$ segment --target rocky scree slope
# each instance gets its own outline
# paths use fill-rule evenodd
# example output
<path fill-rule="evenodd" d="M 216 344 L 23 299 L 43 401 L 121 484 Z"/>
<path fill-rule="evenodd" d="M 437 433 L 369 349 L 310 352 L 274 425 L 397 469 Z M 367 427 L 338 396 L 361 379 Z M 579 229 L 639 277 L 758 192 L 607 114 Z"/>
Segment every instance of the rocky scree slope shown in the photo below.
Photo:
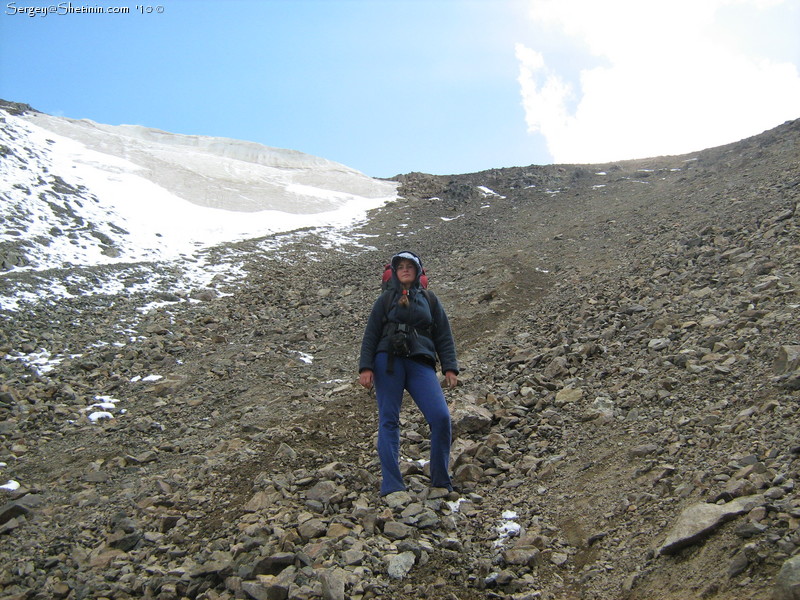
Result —
<path fill-rule="evenodd" d="M 136 294 L 69 299 L 3 315 L 0 328 L 0 460 L 4 477 L 22 482 L 0 509 L 0 598 L 465 598 L 793 598 L 797 588 L 800 539 L 800 419 L 798 412 L 800 373 L 798 190 L 800 121 L 738 143 L 689 155 L 607 164 L 512 168 L 458 176 L 402 175 L 401 200 L 374 212 L 358 233 L 369 236 L 371 249 L 351 244 L 323 251 L 313 231 L 266 251 L 259 241 L 239 243 L 249 276 L 236 287 L 224 281 L 194 293 L 202 302 L 172 302 L 141 315 Z M 428 488 L 425 471 L 427 428 L 409 400 L 404 411 L 403 448 L 410 494 L 387 501 L 378 498 L 374 399 L 355 384 L 358 346 L 385 259 L 400 247 L 421 253 L 435 289 L 451 315 L 463 367 L 460 387 L 447 392 L 454 418 L 453 470 L 462 490 L 453 496 Z M 91 421 L 87 408 L 98 398 L 113 398 L 112 418 Z M 62 360 L 48 372 L 37 372 L 29 365 L 41 347 Z"/>

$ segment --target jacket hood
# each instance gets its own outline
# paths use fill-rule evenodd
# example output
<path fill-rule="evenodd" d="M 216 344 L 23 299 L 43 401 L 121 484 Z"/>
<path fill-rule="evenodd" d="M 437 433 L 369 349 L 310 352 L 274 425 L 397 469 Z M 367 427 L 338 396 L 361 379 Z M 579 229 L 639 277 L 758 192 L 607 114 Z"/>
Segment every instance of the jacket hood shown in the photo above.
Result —
<path fill-rule="evenodd" d="M 400 260 L 405 259 L 412 261 L 416 267 L 416 274 L 415 285 L 419 284 L 421 275 L 422 275 L 423 271 L 422 263 L 420 257 L 411 251 L 402 251 L 402 252 L 395 254 L 392 258 L 390 263 L 391 265 L 393 279 L 397 280 L 396 267 Z"/>

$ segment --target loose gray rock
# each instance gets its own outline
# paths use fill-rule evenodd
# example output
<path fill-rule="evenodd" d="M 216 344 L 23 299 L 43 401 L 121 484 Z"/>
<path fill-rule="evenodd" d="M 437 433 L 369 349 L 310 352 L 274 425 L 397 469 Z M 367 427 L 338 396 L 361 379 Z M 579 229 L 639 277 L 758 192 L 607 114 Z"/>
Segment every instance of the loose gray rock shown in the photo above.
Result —
<path fill-rule="evenodd" d="M 800 554 L 786 560 L 783 564 L 779 573 L 775 580 L 775 584 L 773 592 L 772 600 L 800 600 Z"/>
<path fill-rule="evenodd" d="M 389 557 L 388 572 L 389 576 L 395 579 L 404 579 L 409 574 L 415 563 L 415 556 L 413 552 L 409 551 L 406 551 L 399 554 Z"/>
<path fill-rule="evenodd" d="M 766 503 L 766 500 L 762 494 L 738 498 L 722 505 L 703 503 L 694 504 L 683 511 L 658 550 L 658 554 L 672 554 L 687 546 L 695 543 L 709 534 L 723 523 Z"/>
<path fill-rule="evenodd" d="M 484 407 L 475 405 L 468 404 L 457 408 L 451 411 L 451 417 L 453 434 L 457 436 L 486 430 L 490 425 L 492 421 L 492 413 Z"/>
<path fill-rule="evenodd" d="M 345 594 L 346 574 L 343 569 L 335 568 L 323 571 L 319 576 L 322 586 L 322 594 L 323 600 L 345 600 Z"/>

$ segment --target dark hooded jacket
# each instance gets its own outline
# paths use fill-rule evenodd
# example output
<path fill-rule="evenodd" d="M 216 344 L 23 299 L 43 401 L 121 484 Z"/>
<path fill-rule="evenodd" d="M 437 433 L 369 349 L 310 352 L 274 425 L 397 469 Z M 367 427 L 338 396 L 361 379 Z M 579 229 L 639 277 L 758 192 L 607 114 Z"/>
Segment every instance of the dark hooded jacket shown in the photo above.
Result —
<path fill-rule="evenodd" d="M 388 332 L 392 323 L 405 324 L 412 328 L 410 339 L 410 358 L 436 366 L 437 358 L 443 372 L 452 371 L 459 372 L 454 341 L 447 316 L 439 301 L 429 292 L 424 292 L 420 284 L 421 264 L 417 258 L 417 279 L 408 291 L 409 304 L 406 308 L 398 304 L 402 291 L 402 286 L 397 278 L 395 269 L 397 256 L 392 261 L 392 275 L 386 289 L 374 304 L 367 323 L 362 343 L 359 366 L 359 372 L 366 370 L 375 370 L 374 363 L 375 355 L 379 352 L 388 352 L 390 348 Z"/>

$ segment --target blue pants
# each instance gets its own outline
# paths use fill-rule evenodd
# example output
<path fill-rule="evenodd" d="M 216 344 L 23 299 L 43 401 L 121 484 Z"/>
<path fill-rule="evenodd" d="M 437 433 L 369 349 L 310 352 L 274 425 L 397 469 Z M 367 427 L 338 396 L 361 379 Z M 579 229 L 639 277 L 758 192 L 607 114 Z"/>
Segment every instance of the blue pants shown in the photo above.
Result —
<path fill-rule="evenodd" d="M 375 358 L 374 382 L 378 407 L 379 425 L 377 446 L 381 465 L 382 481 L 380 495 L 406 490 L 399 467 L 400 449 L 400 412 L 404 390 L 407 390 L 427 421 L 431 434 L 430 468 L 431 486 L 453 489 L 448 472 L 451 441 L 451 421 L 448 407 L 434 368 L 411 359 L 394 357 L 393 373 L 387 373 L 388 354 L 380 351 Z"/>

